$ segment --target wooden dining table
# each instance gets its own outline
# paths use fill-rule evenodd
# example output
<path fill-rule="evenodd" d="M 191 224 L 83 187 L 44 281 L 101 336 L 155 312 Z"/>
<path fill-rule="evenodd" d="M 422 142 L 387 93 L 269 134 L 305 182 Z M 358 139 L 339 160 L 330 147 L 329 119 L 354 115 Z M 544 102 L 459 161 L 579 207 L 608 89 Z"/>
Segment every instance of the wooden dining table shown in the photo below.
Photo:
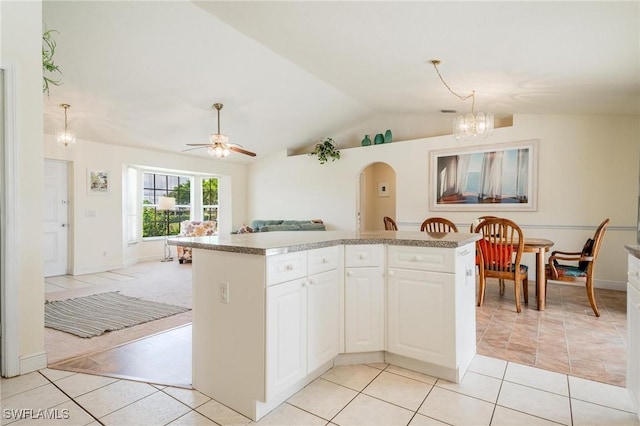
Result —
<path fill-rule="evenodd" d="M 546 263 L 545 262 L 545 254 L 554 244 L 552 240 L 537 238 L 530 238 L 524 237 L 524 252 L 536 254 L 536 285 L 537 309 L 541 311 L 545 309 L 546 275 L 545 270 Z"/>

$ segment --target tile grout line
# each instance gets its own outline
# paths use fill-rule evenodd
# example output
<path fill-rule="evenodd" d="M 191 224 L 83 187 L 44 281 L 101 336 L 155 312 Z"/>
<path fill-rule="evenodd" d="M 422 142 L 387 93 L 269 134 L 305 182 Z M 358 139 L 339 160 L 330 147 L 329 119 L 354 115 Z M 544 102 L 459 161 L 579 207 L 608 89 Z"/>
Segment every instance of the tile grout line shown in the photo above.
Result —
<path fill-rule="evenodd" d="M 38 373 L 48 381 L 57 389 L 67 397 L 72 402 L 77 406 L 84 412 L 88 414 L 89 416 L 102 425 L 105 425 L 100 420 L 89 411 L 86 409 L 78 402 L 66 392 L 57 385 L 54 381 L 50 379 L 45 375 L 42 372 L 38 371 Z"/>

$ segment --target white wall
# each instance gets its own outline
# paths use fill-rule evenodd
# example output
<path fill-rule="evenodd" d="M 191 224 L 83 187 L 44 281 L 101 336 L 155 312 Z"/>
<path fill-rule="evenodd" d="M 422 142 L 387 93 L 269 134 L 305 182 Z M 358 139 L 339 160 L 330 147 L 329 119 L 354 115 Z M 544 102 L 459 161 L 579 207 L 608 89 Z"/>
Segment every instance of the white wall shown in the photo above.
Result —
<path fill-rule="evenodd" d="M 247 166 L 216 159 L 199 157 L 79 140 L 71 147 L 58 147 L 51 135 L 44 135 L 44 154 L 46 158 L 69 161 L 71 165 L 71 234 L 72 274 L 81 274 L 120 268 L 141 260 L 158 259 L 162 257 L 164 240 L 158 239 L 128 246 L 123 229 L 123 172 L 127 165 L 134 165 L 166 169 L 182 172 L 207 173 L 220 176 L 220 187 L 221 219 L 219 225 L 220 232 L 230 232 L 236 225 L 246 222 L 246 184 Z M 87 188 L 87 169 L 108 170 L 112 177 L 110 194 L 101 196 L 89 195 Z M 95 212 L 95 216 L 88 216 L 86 212 Z M 232 199 L 231 206 L 224 202 Z"/>
<path fill-rule="evenodd" d="M 6 124 L 14 127 L 16 157 L 8 159 L 15 169 L 15 175 L 10 177 L 15 182 L 16 204 L 8 207 L 16 213 L 15 241 L 6 241 L 15 262 L 15 275 L 7 285 L 17 286 L 18 300 L 4 300 L 3 305 L 17 307 L 17 318 L 11 318 L 18 323 L 19 368 L 21 374 L 46 366 L 46 357 L 44 351 L 44 328 L 43 261 L 42 251 L 43 241 L 43 216 L 42 212 L 43 194 L 43 156 L 42 152 L 43 114 L 41 41 L 41 3 L 37 1 L 25 2 L 2 2 L 0 20 L 1 35 L 0 40 L 0 61 L 3 66 L 11 66 L 15 72 L 14 79 L 15 104 L 6 107 L 15 111 L 15 122 Z"/>
<path fill-rule="evenodd" d="M 538 210 L 533 212 L 505 212 L 501 215 L 512 219 L 521 225 L 527 236 L 552 239 L 557 250 L 579 250 L 605 216 L 611 219 L 596 269 L 596 276 L 601 286 L 612 285 L 617 287 L 626 280 L 626 252 L 623 245 L 636 241 L 635 228 L 637 209 L 640 120 L 638 116 L 570 116 L 526 115 L 514 117 L 513 127 L 497 128 L 491 138 L 477 141 L 457 142 L 451 135 L 341 150 L 341 160 L 320 165 L 314 156 L 303 155 L 288 157 L 282 152 L 251 165 L 249 169 L 249 218 L 254 219 L 285 218 L 289 219 L 322 218 L 329 229 L 356 230 L 358 175 L 367 165 L 381 161 L 390 165 L 396 172 L 397 221 L 401 229 L 417 229 L 426 217 L 438 215 L 448 217 L 464 229 L 478 216 L 487 212 L 431 212 L 429 206 L 429 154 L 431 150 L 539 139 Z M 534 256 L 527 253 L 525 261 L 534 266 Z"/>

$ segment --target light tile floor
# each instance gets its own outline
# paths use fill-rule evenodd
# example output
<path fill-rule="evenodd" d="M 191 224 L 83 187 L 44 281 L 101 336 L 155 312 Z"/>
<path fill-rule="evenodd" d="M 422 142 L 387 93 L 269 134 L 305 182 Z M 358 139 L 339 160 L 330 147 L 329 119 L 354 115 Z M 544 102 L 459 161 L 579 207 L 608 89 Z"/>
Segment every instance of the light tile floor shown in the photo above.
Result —
<path fill-rule="evenodd" d="M 338 366 L 328 371 L 256 423 L 262 425 L 504 425 L 640 425 L 626 389 L 477 354 L 461 383 L 456 384 L 386 364 Z M 2 424 L 73 425 L 245 425 L 253 423 L 249 419 L 202 394 L 193 390 L 50 369 L 40 371 L 10 379 L 1 379 Z"/>

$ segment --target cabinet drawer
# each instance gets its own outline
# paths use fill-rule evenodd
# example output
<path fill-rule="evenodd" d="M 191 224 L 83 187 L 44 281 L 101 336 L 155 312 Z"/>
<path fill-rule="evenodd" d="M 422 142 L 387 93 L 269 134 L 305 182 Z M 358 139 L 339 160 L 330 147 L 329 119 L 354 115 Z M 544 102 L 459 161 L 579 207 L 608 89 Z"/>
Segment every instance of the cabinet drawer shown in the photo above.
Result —
<path fill-rule="evenodd" d="M 368 245 L 345 245 L 345 267 L 359 267 L 382 266 L 384 258 L 384 249 L 383 245 L 372 244 Z"/>
<path fill-rule="evenodd" d="M 455 273 L 455 250 L 429 247 L 392 246 L 391 244 L 388 248 L 388 266 L 391 268 L 398 268 L 439 272 L 444 272 Z"/>
<path fill-rule="evenodd" d="M 307 252 L 302 251 L 300 252 L 296 252 L 272 256 L 268 256 L 266 264 L 267 268 L 267 286 L 284 282 L 304 277 L 307 275 Z"/>
<path fill-rule="evenodd" d="M 308 250 L 308 274 L 311 275 L 335 269 L 338 267 L 339 246 L 336 246 L 318 249 Z"/>

